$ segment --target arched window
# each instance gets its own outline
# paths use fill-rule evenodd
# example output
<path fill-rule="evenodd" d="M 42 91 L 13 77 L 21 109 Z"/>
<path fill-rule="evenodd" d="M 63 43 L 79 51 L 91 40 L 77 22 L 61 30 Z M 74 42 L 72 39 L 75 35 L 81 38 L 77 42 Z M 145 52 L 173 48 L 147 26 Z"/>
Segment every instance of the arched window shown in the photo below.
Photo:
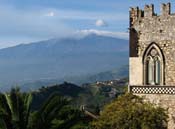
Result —
<path fill-rule="evenodd" d="M 163 55 L 160 50 L 158 46 L 155 44 L 150 45 L 146 50 L 143 58 L 144 60 L 143 59 L 144 72 L 143 70 L 144 74 L 144 84 L 147 85 L 163 85 L 164 83 L 164 78 L 163 80 L 164 72 L 164 60 Z"/>

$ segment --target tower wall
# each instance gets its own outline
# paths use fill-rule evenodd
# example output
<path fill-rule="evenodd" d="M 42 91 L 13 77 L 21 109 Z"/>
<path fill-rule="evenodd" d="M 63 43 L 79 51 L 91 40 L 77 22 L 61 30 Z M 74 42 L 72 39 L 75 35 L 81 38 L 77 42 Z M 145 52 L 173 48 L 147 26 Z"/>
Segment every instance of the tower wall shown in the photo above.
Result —
<path fill-rule="evenodd" d="M 131 69 L 130 70 L 130 78 L 135 78 L 137 74 L 132 68 L 140 67 L 143 66 L 141 61 L 137 61 L 137 63 L 132 63 L 132 60 L 140 60 L 143 56 L 145 50 L 149 45 L 150 44 L 154 42 L 155 43 L 159 46 L 165 57 L 165 85 L 175 85 L 175 14 L 170 13 L 170 3 L 166 4 L 162 4 L 161 7 L 161 14 L 157 16 L 154 12 L 154 6 L 152 5 L 146 5 L 144 9 L 144 11 L 138 8 L 131 8 L 130 13 L 130 61 L 131 59 L 130 65 Z M 134 81 L 130 81 L 130 85 L 135 85 L 139 84 Z M 139 81 L 139 82 L 143 82 L 143 78 L 138 77 Z M 138 69 L 142 69 L 143 71 L 143 68 L 136 68 Z"/>
<path fill-rule="evenodd" d="M 168 129 L 175 129 L 175 14 L 171 12 L 171 3 L 161 4 L 161 12 L 158 16 L 154 11 L 154 5 L 145 5 L 144 10 L 140 9 L 138 7 L 130 9 L 130 52 L 129 67 L 130 65 L 129 72 L 129 91 L 137 95 L 144 97 L 146 101 L 149 101 L 166 109 L 167 109 L 169 116 Z M 144 85 L 144 66 L 143 59 L 145 52 L 151 43 L 155 43 L 160 49 L 164 56 L 163 60 L 164 60 L 164 81 L 163 85 Z"/>

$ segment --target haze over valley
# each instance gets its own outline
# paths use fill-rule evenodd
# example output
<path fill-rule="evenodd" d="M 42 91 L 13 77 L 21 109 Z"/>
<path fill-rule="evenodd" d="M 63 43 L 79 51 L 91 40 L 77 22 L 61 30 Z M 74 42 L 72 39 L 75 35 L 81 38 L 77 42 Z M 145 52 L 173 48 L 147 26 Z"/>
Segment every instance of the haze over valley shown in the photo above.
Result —
<path fill-rule="evenodd" d="M 25 85 L 30 86 L 39 83 L 39 85 L 60 83 L 64 81 L 69 81 L 78 84 L 100 80 L 115 79 L 120 78 L 124 76 L 127 77 L 128 59 L 128 40 L 120 39 L 115 37 L 100 35 L 95 34 L 97 33 L 92 33 L 80 38 L 76 38 L 68 37 L 70 38 L 54 39 L 46 40 L 38 42 L 26 44 L 22 44 L 8 48 L 0 49 L 0 79 L 1 77 L 0 85 L 2 89 L 7 89 L 12 86 L 21 86 Z M 125 69 L 123 73 L 117 73 L 121 68 Z"/>

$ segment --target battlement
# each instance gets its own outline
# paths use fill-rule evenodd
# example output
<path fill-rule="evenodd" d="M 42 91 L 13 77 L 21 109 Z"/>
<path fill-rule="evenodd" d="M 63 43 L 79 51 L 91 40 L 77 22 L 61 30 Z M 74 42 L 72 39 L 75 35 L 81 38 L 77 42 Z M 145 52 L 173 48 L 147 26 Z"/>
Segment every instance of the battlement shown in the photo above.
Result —
<path fill-rule="evenodd" d="M 153 16 L 157 16 L 154 11 L 154 5 L 152 4 L 150 5 L 145 5 L 144 10 L 140 9 L 138 8 L 140 7 L 134 7 L 136 8 L 131 7 L 130 10 L 130 20 L 131 24 L 136 20 L 139 18 L 152 18 Z M 166 16 L 171 15 L 171 4 L 169 3 L 162 3 L 161 6 L 161 12 L 160 16 Z"/>
<path fill-rule="evenodd" d="M 171 13 L 171 4 L 170 3 L 164 4 L 164 2 L 161 6 L 161 15 L 170 15 Z"/>
<path fill-rule="evenodd" d="M 152 4 L 150 5 L 145 5 L 144 10 L 144 17 L 148 17 L 148 18 L 153 16 L 154 14 L 154 5 Z"/>
<path fill-rule="evenodd" d="M 144 12 L 142 12 L 144 11 L 138 8 L 140 7 L 136 7 L 134 8 L 130 8 L 130 24 L 133 24 L 138 18 L 143 17 Z"/>

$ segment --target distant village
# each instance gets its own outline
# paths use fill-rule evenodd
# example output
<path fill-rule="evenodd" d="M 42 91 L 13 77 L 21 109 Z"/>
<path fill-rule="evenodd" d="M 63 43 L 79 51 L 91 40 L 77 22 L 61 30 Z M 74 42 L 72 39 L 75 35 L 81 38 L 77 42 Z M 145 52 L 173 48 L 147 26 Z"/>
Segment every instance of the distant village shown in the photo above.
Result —
<path fill-rule="evenodd" d="M 111 80 L 105 81 L 97 81 L 96 84 L 98 86 L 123 86 L 128 85 L 128 82 L 126 78 L 122 79 Z"/>

